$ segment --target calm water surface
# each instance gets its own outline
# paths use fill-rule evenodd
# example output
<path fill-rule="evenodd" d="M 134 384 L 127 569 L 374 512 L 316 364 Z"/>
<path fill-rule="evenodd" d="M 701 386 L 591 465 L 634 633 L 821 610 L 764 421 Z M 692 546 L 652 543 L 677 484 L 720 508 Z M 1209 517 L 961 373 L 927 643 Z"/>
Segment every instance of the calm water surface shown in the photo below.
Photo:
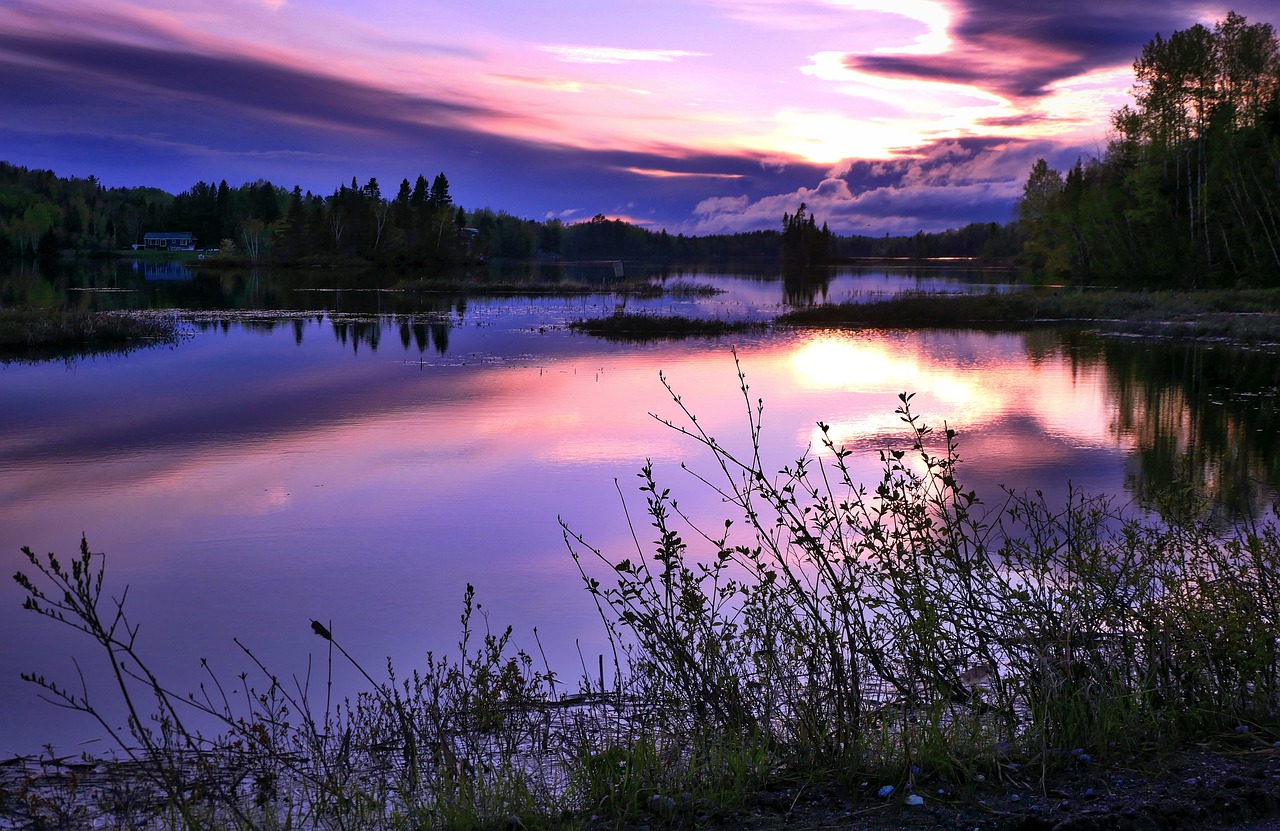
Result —
<path fill-rule="evenodd" d="M 209 312 L 193 323 L 194 336 L 175 347 L 77 361 L 0 366 L 0 547 L 10 572 L 21 566 L 20 546 L 72 556 L 84 532 L 93 550 L 107 553 L 109 592 L 129 587 L 128 609 L 141 628 L 138 646 L 175 690 L 195 689 L 203 657 L 226 679 L 250 667 L 231 639 L 237 636 L 281 676 L 306 675 L 309 655 L 322 662 L 325 651 L 308 624 L 317 617 L 373 671 L 389 657 L 407 671 L 428 651 L 454 650 L 463 591 L 471 582 L 492 628 L 515 625 L 517 642 L 532 650 L 534 625 L 557 671 L 572 678 L 602 650 L 601 629 L 564 545 L 557 516 L 605 550 L 624 556 L 632 550 L 619 490 L 638 519 L 644 510 L 634 473 L 649 458 L 686 511 L 714 526 L 730 515 L 679 464 L 706 465 L 705 454 L 648 414 L 679 415 L 659 380 L 660 370 L 722 445 L 744 447 L 747 421 L 730 348 L 735 345 L 754 397 L 764 397 L 766 453 L 776 468 L 816 443 L 818 419 L 856 452 L 857 469 L 869 479 L 878 471 L 874 452 L 903 435 L 894 412 L 899 391 L 917 392 L 914 407 L 930 421 L 959 429 L 966 482 L 995 502 L 1000 484 L 1062 496 L 1069 484 L 1125 500 L 1186 474 L 1230 501 L 1259 511 L 1275 498 L 1278 364 L 1273 356 L 1039 331 L 1031 333 L 807 331 L 643 345 L 611 345 L 563 330 L 561 323 L 626 304 L 718 316 L 768 316 L 789 305 L 912 290 L 991 290 L 981 281 L 880 273 L 838 276 L 816 287 L 731 275 L 692 275 L 730 290 L 717 298 L 646 301 L 617 297 L 438 301 L 429 313 L 405 318 L 404 298 L 377 292 L 290 290 L 228 278 L 239 308 L 307 311 L 278 321 Z M 32 671 L 70 682 L 79 656 L 99 700 L 109 700 L 98 660 L 71 633 L 21 610 L 16 585 L 0 586 L 0 757 L 54 742 L 64 751 L 105 749 L 92 723 L 41 702 L 18 672 Z M 140 286 L 121 292 L 81 292 L 85 304 L 160 306 L 197 285 Z M 361 689 L 353 672 L 342 669 L 334 680 L 345 693 Z"/>

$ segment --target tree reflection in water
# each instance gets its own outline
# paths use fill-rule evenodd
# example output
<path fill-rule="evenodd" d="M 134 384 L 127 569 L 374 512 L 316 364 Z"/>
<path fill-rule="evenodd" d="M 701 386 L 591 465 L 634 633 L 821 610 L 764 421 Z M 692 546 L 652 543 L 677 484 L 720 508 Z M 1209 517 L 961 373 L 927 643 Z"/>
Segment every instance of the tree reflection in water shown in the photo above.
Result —
<path fill-rule="evenodd" d="M 1105 366 L 1109 394 L 1115 401 L 1114 435 L 1131 440 L 1137 448 L 1126 477 L 1126 486 L 1135 497 L 1148 504 L 1161 505 L 1188 488 L 1203 495 L 1210 510 L 1225 519 L 1257 516 L 1275 508 L 1280 486 L 1280 412 L 1276 401 L 1280 383 L 1280 363 L 1273 354 L 1218 344 L 1136 341 L 1075 332 L 1052 335 L 1075 366 Z M 1045 347 L 1046 332 L 1028 335 L 1029 354 Z"/>

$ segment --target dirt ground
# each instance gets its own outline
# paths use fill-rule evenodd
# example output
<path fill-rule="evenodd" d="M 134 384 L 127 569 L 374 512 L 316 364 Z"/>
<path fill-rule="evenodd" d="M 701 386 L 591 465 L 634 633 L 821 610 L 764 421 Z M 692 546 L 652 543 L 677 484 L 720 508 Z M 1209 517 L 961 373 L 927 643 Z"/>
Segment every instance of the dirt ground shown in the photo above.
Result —
<path fill-rule="evenodd" d="M 729 810 L 717 806 L 654 797 L 652 808 L 626 828 L 630 831 L 908 831 L 939 828 L 943 831 L 1174 831 L 1205 828 L 1211 831 L 1280 831 L 1280 747 L 1257 741 L 1227 749 L 1200 747 L 1124 761 L 1108 760 L 1103 765 L 1082 754 L 1059 760 L 1042 780 L 1042 769 L 1006 764 L 999 773 L 962 790 L 924 773 L 911 787 L 875 781 L 856 782 L 852 788 L 823 785 L 781 785 L 756 792 L 748 808 Z M 0 764 L 0 829 L 35 828 L 77 829 L 98 826 L 67 784 L 67 769 L 45 783 L 40 799 L 16 800 L 29 765 Z M 616 820 L 603 818 L 586 826 L 618 831 Z M 86 766 L 78 775 L 89 782 L 95 774 Z M 527 827 L 515 822 L 510 831 Z"/>
<path fill-rule="evenodd" d="M 1224 751 L 1198 748 L 1162 756 L 1154 766 L 1149 759 L 1103 767 L 1084 761 L 1042 783 L 1039 770 L 1011 768 L 995 781 L 985 781 L 963 794 L 949 794 L 945 783 L 921 781 L 911 790 L 898 787 L 882 798 L 886 785 L 870 781 L 851 790 L 791 786 L 761 793 L 753 809 L 694 819 L 686 827 L 708 826 L 749 831 L 876 831 L 928 829 L 999 831 L 1051 831 L 1217 829 L 1224 831 L 1280 831 L 1280 747 L 1265 746 Z"/>

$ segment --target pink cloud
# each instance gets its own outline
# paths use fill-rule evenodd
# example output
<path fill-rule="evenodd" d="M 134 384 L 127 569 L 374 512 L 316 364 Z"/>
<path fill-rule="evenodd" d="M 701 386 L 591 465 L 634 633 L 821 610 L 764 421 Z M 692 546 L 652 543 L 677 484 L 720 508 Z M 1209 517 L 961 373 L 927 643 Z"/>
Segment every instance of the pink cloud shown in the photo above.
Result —
<path fill-rule="evenodd" d="M 843 234 L 911 234 L 919 230 L 938 231 L 981 220 L 982 214 L 1010 205 L 1019 194 L 1036 153 L 1046 153 L 1046 147 L 1005 141 L 966 145 L 959 141 L 942 141 L 920 149 L 909 158 L 871 163 L 847 163 L 837 168 L 816 185 L 754 199 L 745 196 L 709 198 L 695 206 L 693 220 L 682 229 L 687 234 L 729 233 L 744 228 L 777 228 L 784 213 L 794 212 L 802 202 L 820 222 Z"/>

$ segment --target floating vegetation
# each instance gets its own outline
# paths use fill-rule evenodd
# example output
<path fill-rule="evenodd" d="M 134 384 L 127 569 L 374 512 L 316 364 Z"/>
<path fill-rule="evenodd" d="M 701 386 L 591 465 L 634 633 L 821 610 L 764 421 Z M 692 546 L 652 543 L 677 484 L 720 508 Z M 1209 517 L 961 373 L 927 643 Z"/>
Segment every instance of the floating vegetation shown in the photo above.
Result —
<path fill-rule="evenodd" d="M 113 311 L 106 312 L 28 307 L 0 308 L 0 362 L 49 360 L 131 350 L 147 346 L 177 343 L 186 333 L 178 317 L 172 312 Z"/>
<path fill-rule="evenodd" d="M 570 330 L 614 341 L 631 342 L 719 335 L 763 330 L 768 327 L 767 323 L 752 321 L 729 321 L 711 318 L 692 318 L 684 316 L 641 313 L 618 312 L 611 315 L 599 318 L 579 319 L 567 324 Z"/>

